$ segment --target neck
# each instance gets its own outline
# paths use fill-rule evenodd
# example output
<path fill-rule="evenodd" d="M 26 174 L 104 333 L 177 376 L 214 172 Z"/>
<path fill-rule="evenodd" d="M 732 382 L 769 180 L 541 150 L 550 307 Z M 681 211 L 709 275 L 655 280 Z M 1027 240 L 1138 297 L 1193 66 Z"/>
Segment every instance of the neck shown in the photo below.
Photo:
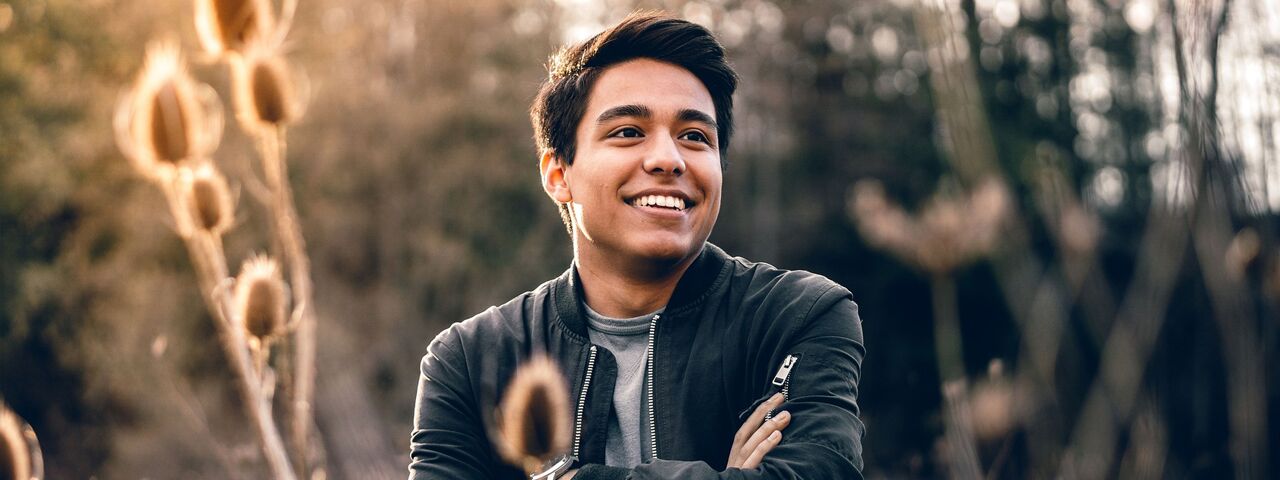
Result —
<path fill-rule="evenodd" d="M 629 318 L 651 313 L 667 305 L 678 283 L 697 255 L 692 255 L 676 262 L 619 260 L 617 255 L 602 255 L 589 249 L 575 248 L 575 261 L 587 305 L 601 315 L 617 318 Z"/>

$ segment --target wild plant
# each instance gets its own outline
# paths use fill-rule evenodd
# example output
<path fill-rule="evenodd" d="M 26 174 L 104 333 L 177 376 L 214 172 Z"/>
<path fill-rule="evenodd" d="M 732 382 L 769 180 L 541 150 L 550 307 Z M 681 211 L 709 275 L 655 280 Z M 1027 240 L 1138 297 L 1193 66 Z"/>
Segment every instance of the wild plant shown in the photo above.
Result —
<path fill-rule="evenodd" d="M 154 42 L 148 49 L 145 65 L 133 87 L 121 97 L 113 121 L 118 145 L 142 177 L 161 189 L 179 236 L 186 246 L 203 298 L 215 324 L 224 351 L 274 478 L 295 479 L 299 471 L 309 478 L 319 452 L 311 433 L 316 325 L 309 260 L 289 185 L 286 143 L 287 125 L 301 116 L 305 85 L 289 67 L 283 48 L 297 1 L 285 0 L 276 16 L 266 0 L 195 0 L 196 31 L 206 55 L 225 65 L 230 73 L 236 118 L 244 131 L 256 141 L 263 181 L 251 173 L 240 181 L 266 208 L 280 261 L 262 254 L 245 261 L 238 275 L 231 277 L 222 239 L 235 224 L 235 193 L 211 157 L 223 132 L 223 110 L 216 91 L 192 77 L 177 41 Z M 271 363 L 273 358 L 292 367 L 285 389 L 290 438 L 287 450 L 271 408 L 278 379 Z M 289 345 L 273 357 L 273 346 Z"/>

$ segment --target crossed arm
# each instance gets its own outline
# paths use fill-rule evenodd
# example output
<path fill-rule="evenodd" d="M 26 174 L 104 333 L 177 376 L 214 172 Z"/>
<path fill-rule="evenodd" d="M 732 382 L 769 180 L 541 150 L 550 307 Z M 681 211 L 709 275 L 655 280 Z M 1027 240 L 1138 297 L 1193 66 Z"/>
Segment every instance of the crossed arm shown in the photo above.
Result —
<path fill-rule="evenodd" d="M 735 435 L 733 444 L 727 464 L 727 468 L 754 469 L 760 464 L 766 454 L 780 443 L 782 438 L 781 431 L 790 423 L 790 412 L 782 411 L 774 415 L 772 419 L 766 419 L 768 412 L 779 407 L 784 401 L 783 395 L 779 392 L 765 402 L 760 404 Z M 578 473 L 576 469 L 571 471 L 562 479 L 570 480 Z"/>

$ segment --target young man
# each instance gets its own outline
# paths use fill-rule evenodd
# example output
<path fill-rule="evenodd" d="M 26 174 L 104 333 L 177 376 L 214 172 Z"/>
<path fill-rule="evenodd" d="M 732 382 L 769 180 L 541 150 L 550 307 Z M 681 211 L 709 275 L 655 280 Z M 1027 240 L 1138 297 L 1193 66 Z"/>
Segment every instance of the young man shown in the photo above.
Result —
<path fill-rule="evenodd" d="M 733 258 L 706 241 L 719 215 L 724 161 L 732 130 L 732 94 L 738 81 L 717 41 L 701 26 L 655 14 L 636 14 L 582 44 L 565 49 L 552 59 L 550 76 L 531 107 L 544 190 L 559 206 L 573 241 L 574 263 L 561 277 L 441 332 L 422 361 L 412 442 L 411 479 L 520 478 L 522 472 L 502 464 L 494 450 L 485 421 L 518 365 L 538 351 L 557 361 L 569 383 L 575 421 L 570 456 L 541 478 L 608 479 L 798 478 L 811 479 L 861 479 L 861 441 L 864 431 L 855 397 L 864 350 L 860 318 L 849 291 L 823 277 Z"/>

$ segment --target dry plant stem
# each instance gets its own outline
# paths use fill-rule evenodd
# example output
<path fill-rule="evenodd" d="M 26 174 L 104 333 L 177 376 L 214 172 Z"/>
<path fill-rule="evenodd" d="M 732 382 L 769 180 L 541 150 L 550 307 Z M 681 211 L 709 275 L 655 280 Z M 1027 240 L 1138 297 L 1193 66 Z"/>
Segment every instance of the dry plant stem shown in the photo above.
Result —
<path fill-rule="evenodd" d="M 932 303 L 935 320 L 934 338 L 940 377 L 943 383 L 955 380 L 964 380 L 966 376 L 964 366 L 958 316 L 958 311 L 954 281 L 948 273 L 935 273 L 932 278 Z"/>
<path fill-rule="evenodd" d="M 1183 266 L 1188 238 L 1185 223 L 1166 212 L 1155 212 L 1150 218 L 1139 247 L 1134 277 L 1130 284 L 1099 359 L 1099 373 L 1091 385 L 1057 475 L 1061 478 L 1100 478 L 1110 469 L 1119 432 L 1117 421 L 1126 422 L 1131 416 L 1141 385 L 1141 380 L 1163 323 L 1178 275 Z"/>
<path fill-rule="evenodd" d="M 962 379 L 944 381 L 943 388 L 944 400 L 946 404 L 945 420 L 946 428 L 945 433 L 947 444 L 947 465 L 952 479 L 973 480 L 983 478 L 973 439 L 973 429 L 970 404 L 968 398 L 967 380 Z"/>
<path fill-rule="evenodd" d="M 954 282 L 949 273 L 934 273 L 932 280 L 932 298 L 935 321 L 935 342 L 939 372 L 946 404 L 946 431 L 948 462 L 953 478 L 973 479 L 982 478 L 973 439 L 973 432 L 967 395 L 967 381 L 964 366 L 956 297 Z"/>
<path fill-rule="evenodd" d="M 921 0 L 914 11 L 914 23 L 925 45 L 930 65 L 929 86 L 934 97 L 936 118 L 948 134 L 941 142 L 947 161 L 964 180 L 972 181 L 998 169 L 992 162 L 995 152 L 974 67 L 965 35 L 966 25 L 960 13 L 962 9 L 957 0 Z M 1025 233 L 1018 231 L 1017 212 L 1010 212 L 1006 225 L 1010 230 L 1002 253 L 992 258 L 998 282 L 1021 331 L 1023 356 L 1043 351 L 1027 348 L 1031 344 L 1057 346 L 1065 317 L 1065 306 L 1055 279 L 1046 277 L 1044 268 L 1025 245 Z M 1032 470 L 1050 474 L 1058 444 L 1053 425 L 1032 421 L 1027 423 L 1032 459 Z M 1022 369 L 1018 374 L 1021 391 L 1033 392 L 1053 383 L 1052 356 L 1038 355 L 1029 364 L 1037 368 Z M 935 299 L 940 294 L 935 287 Z"/>
<path fill-rule="evenodd" d="M 1253 303 L 1244 293 L 1247 287 L 1227 274 L 1221 261 L 1234 228 L 1231 223 L 1234 187 L 1239 175 L 1220 147 L 1217 101 L 1219 64 L 1219 42 L 1228 24 L 1231 0 L 1223 0 L 1214 22 L 1208 25 L 1203 54 L 1208 56 L 1209 74 L 1201 97 L 1186 70 L 1189 58 L 1186 47 L 1197 50 L 1197 42 L 1186 42 L 1178 25 L 1179 11 L 1175 2 L 1168 2 L 1181 90 L 1184 94 L 1179 121 L 1190 132 L 1187 150 L 1192 182 L 1196 194 L 1191 225 L 1192 244 L 1209 294 L 1214 317 L 1219 328 L 1226 369 L 1231 454 L 1234 461 L 1236 478 L 1261 478 L 1267 471 L 1265 428 L 1267 424 L 1266 383 L 1261 366 L 1262 356 L 1252 320 L 1257 318 Z"/>
<path fill-rule="evenodd" d="M 212 439 L 214 435 L 210 428 L 208 420 L 204 413 L 205 408 L 187 385 L 174 381 L 178 374 L 170 370 L 173 367 L 167 362 L 156 362 L 164 364 L 170 368 L 165 368 L 160 376 L 167 388 L 180 399 L 177 406 L 185 412 L 184 418 L 193 425 L 190 427 L 197 435 Z M 235 462 L 228 448 L 218 442 L 207 442 L 207 446 L 211 448 L 215 457 L 227 473 L 236 471 Z M 137 380 L 140 382 L 151 381 L 151 378 Z"/>
<path fill-rule="evenodd" d="M 219 337 L 237 380 L 243 403 L 261 441 L 264 455 L 274 477 L 279 480 L 291 480 L 296 478 L 294 471 L 288 460 L 282 439 L 272 417 L 269 403 L 264 395 L 252 364 L 246 338 L 241 330 L 235 327 L 228 315 L 228 298 L 220 282 L 227 277 L 227 266 L 220 242 L 207 235 L 195 233 L 180 227 L 180 234 L 191 258 L 203 299 L 210 311 Z M 179 209 L 179 194 L 176 184 L 170 183 L 163 186 L 166 197 L 176 219 L 184 219 Z"/>
<path fill-rule="evenodd" d="M 259 138 L 265 176 L 272 195 L 271 216 L 275 224 L 274 232 L 283 250 L 283 258 L 289 270 L 289 282 L 294 292 L 294 309 L 300 309 L 293 343 L 294 363 L 292 398 L 289 403 L 290 417 L 290 435 L 295 463 L 301 471 L 307 471 L 308 431 L 312 423 L 312 401 L 315 378 L 315 359 L 316 323 L 309 260 L 289 185 L 285 128 L 282 126 L 261 131 Z"/>

